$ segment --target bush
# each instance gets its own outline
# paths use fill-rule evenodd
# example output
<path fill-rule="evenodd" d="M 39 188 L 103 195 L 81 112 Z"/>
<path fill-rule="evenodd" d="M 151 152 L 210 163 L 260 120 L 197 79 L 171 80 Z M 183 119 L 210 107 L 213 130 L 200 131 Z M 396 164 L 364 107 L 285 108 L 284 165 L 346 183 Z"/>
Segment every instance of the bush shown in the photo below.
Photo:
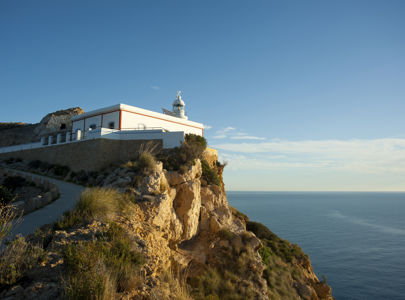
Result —
<path fill-rule="evenodd" d="M 201 160 L 202 168 L 202 178 L 209 184 L 214 184 L 220 186 L 221 182 L 217 172 L 216 169 L 212 169 L 205 160 Z"/>
<path fill-rule="evenodd" d="M 28 163 L 28 167 L 31 169 L 38 169 L 41 165 L 41 161 L 39 160 L 33 160 Z"/>
<path fill-rule="evenodd" d="M 159 160 L 163 162 L 163 165 L 166 170 L 175 171 L 182 171 L 186 170 L 190 166 L 194 164 L 195 159 L 201 158 L 202 154 L 206 148 L 207 143 L 204 137 L 192 134 L 186 134 L 184 143 L 179 147 L 162 151 L 158 157 Z"/>
<path fill-rule="evenodd" d="M 44 259 L 44 254 L 43 249 L 32 245 L 26 242 L 23 237 L 18 237 L 7 246 L 1 256 L 0 261 L 0 284 L 7 285 L 13 284 L 17 282 L 26 272 L 38 264 L 40 261 Z"/>
<path fill-rule="evenodd" d="M 65 178 L 68 174 L 70 172 L 70 168 L 68 166 L 58 165 L 54 165 L 53 169 L 56 176 L 59 176 Z"/>
<path fill-rule="evenodd" d="M 55 229 L 62 229 L 71 228 L 76 225 L 86 222 L 90 222 L 94 220 L 105 221 L 111 220 L 128 207 L 131 201 L 128 196 L 114 189 L 106 189 L 97 187 L 95 188 L 87 188 L 82 194 L 73 211 L 65 212 L 61 220 L 55 223 Z"/>
<path fill-rule="evenodd" d="M 8 176 L 4 179 L 3 184 L 4 188 L 5 187 L 12 192 L 13 192 L 18 188 L 22 187 L 28 184 L 25 178 L 24 178 L 20 176 Z"/>
<path fill-rule="evenodd" d="M 9 235 L 12 229 L 13 225 L 13 220 L 18 217 L 18 216 L 17 212 L 14 206 L 7 204 L 8 205 L 2 204 L 0 202 L 0 246 L 2 245 L 3 239 Z"/>
<path fill-rule="evenodd" d="M 284 262 L 290 263 L 294 260 L 298 260 L 306 259 L 307 256 L 298 245 L 292 244 L 288 241 L 280 238 L 272 232 L 265 226 L 260 223 L 250 221 L 246 223 L 246 229 L 253 232 L 257 237 L 261 239 L 264 246 L 268 247 L 269 251 L 269 255 L 272 254 L 281 258 Z M 268 250 L 262 250 L 263 253 Z"/>
<path fill-rule="evenodd" d="M 140 152 L 137 162 L 137 168 L 141 171 L 146 174 L 148 174 L 156 170 L 157 169 L 155 157 L 149 152 L 142 152 L 141 154 Z"/>
<path fill-rule="evenodd" d="M 14 200 L 14 195 L 9 189 L 5 187 L 0 185 L 0 205 L 6 205 L 8 204 Z"/>
<path fill-rule="evenodd" d="M 113 222 L 105 235 L 101 236 L 97 240 L 68 244 L 64 252 L 64 260 L 67 270 L 67 276 L 65 280 L 65 295 L 70 299 L 110 299 L 115 298 L 116 293 L 128 291 L 136 287 L 142 281 L 138 273 L 139 268 L 144 262 L 143 256 L 139 253 L 132 250 L 132 241 L 125 233 L 124 229 Z"/>

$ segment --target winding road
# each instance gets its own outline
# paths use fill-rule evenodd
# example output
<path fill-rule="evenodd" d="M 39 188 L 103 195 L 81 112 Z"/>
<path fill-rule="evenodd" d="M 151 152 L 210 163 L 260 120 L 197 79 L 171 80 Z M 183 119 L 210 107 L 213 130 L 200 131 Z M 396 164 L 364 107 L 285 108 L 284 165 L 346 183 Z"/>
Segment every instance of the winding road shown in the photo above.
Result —
<path fill-rule="evenodd" d="M 65 211 L 73 209 L 77 200 L 85 187 L 48 177 L 12 169 L 9 169 L 14 172 L 31 176 L 34 178 L 38 178 L 42 180 L 46 180 L 58 186 L 60 197 L 48 205 L 47 205 L 22 217 L 22 220 L 17 224 L 15 226 L 11 234 L 11 238 L 18 234 L 25 236 L 34 232 L 38 228 L 46 224 L 55 222 Z"/>

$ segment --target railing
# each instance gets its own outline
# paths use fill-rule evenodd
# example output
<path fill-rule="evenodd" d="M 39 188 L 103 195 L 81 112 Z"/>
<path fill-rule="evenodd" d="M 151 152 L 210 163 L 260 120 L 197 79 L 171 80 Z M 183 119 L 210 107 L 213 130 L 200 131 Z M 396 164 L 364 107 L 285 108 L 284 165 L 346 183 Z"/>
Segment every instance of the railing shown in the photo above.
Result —
<path fill-rule="evenodd" d="M 34 149 L 70 143 L 79 142 L 83 140 L 88 140 L 102 138 L 117 140 L 125 140 L 160 139 L 165 140 L 165 136 L 169 142 L 170 139 L 170 144 L 176 143 L 176 140 L 180 137 L 179 132 L 170 132 L 166 129 L 161 127 L 147 127 L 146 129 L 134 128 L 125 128 L 121 130 L 98 127 L 92 130 L 88 130 L 83 132 L 79 131 L 70 135 L 69 131 L 63 135 L 60 132 L 56 137 L 53 135 L 41 138 L 41 142 L 4 147 L 0 147 L 0 153 L 4 153 Z"/>

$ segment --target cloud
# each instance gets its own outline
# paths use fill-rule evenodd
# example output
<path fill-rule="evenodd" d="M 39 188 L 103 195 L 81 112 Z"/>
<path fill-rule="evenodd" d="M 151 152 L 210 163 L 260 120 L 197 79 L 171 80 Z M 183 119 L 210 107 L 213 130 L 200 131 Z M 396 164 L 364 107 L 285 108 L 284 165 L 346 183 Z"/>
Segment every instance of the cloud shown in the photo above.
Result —
<path fill-rule="evenodd" d="M 405 139 L 397 138 L 384 138 L 380 139 L 327 140 L 308 140 L 300 141 L 278 140 L 274 139 L 267 142 L 257 142 L 225 143 L 213 145 L 214 148 L 222 150 L 223 154 L 223 159 L 228 160 L 230 167 L 242 169 L 266 169 L 315 168 L 329 170 L 368 173 L 403 173 L 405 176 Z"/>
<path fill-rule="evenodd" d="M 252 136 L 246 135 L 237 135 L 235 136 L 231 136 L 230 138 L 234 140 L 265 140 L 265 138 L 263 137 Z"/>
<path fill-rule="evenodd" d="M 208 130 L 212 128 L 212 126 L 208 125 L 204 125 L 204 130 Z"/>
<path fill-rule="evenodd" d="M 224 139 L 228 138 L 234 140 L 265 140 L 265 138 L 264 137 L 260 137 L 249 135 L 245 133 L 239 132 L 234 127 L 229 126 L 215 132 L 217 133 L 212 137 L 215 139 Z"/>
<path fill-rule="evenodd" d="M 151 89 L 156 90 L 160 90 L 160 87 L 155 85 L 153 85 L 152 84 Z"/>

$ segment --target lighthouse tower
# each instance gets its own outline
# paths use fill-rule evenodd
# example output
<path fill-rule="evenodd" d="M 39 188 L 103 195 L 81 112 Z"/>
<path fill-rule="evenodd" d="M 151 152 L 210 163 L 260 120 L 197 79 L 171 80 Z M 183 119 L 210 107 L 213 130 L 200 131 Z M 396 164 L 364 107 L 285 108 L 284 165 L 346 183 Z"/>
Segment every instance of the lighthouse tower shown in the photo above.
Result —
<path fill-rule="evenodd" d="M 181 91 L 178 91 L 176 99 L 173 103 L 173 108 L 172 110 L 176 117 L 187 120 L 188 118 L 185 113 L 185 104 L 181 96 Z"/>

